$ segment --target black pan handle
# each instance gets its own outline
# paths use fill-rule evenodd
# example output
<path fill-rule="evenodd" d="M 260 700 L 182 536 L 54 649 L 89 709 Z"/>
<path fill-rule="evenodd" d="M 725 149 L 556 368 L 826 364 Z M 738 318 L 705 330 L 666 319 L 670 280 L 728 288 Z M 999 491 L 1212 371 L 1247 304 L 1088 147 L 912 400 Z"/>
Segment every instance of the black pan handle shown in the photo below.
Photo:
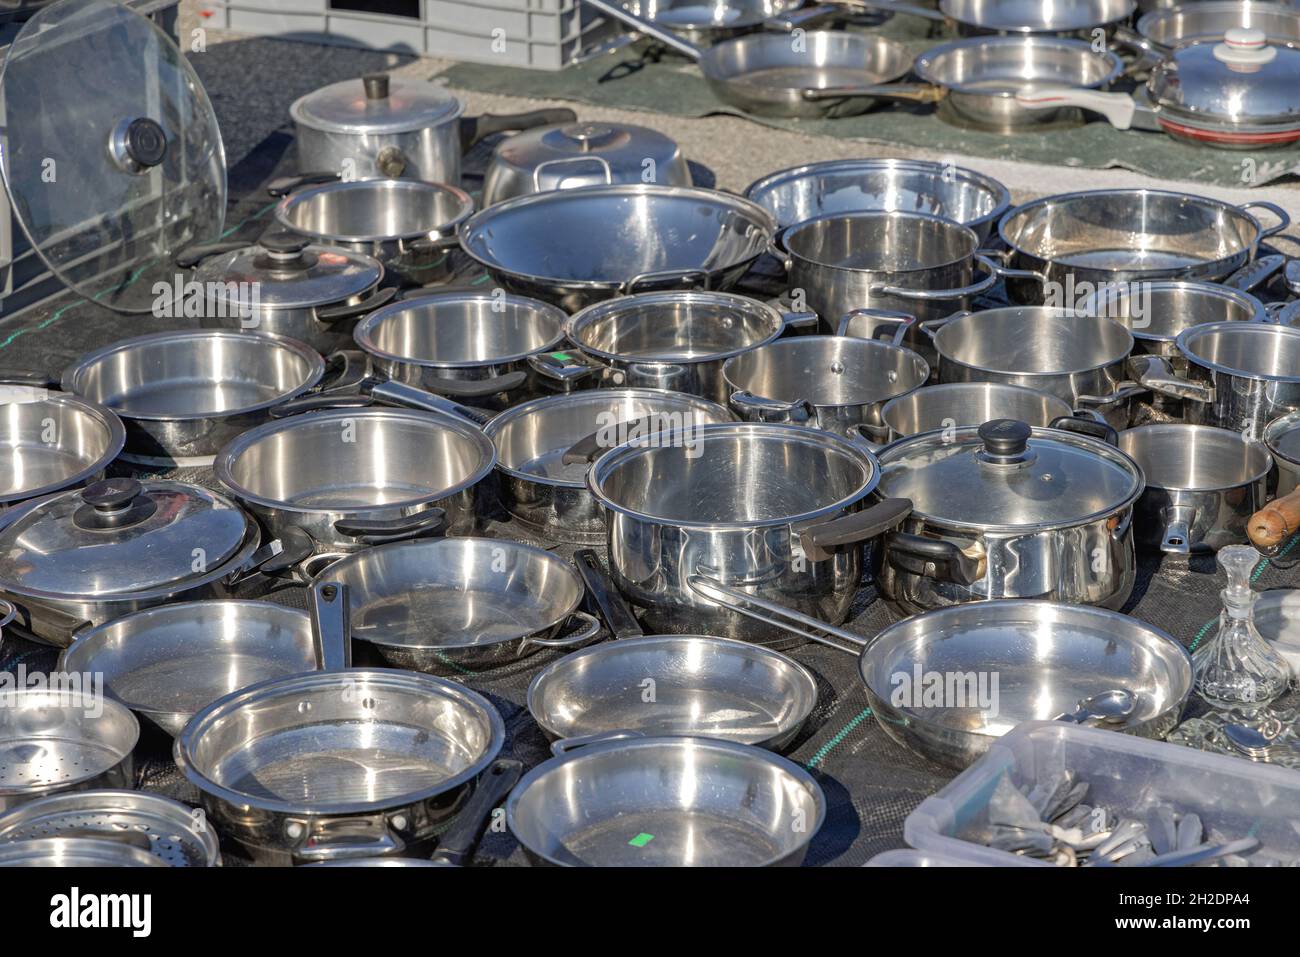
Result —
<path fill-rule="evenodd" d="M 326 323 L 332 323 L 361 316 L 373 311 L 393 300 L 397 290 L 389 286 L 388 288 L 378 289 L 371 295 L 351 304 L 344 304 L 321 309 L 316 312 L 316 319 Z"/>
<path fill-rule="evenodd" d="M 618 591 L 612 580 L 600 565 L 597 555 L 592 549 L 584 548 L 576 551 L 574 555 L 575 566 L 585 585 L 590 604 L 595 606 L 590 610 L 601 618 L 614 639 L 639 637 L 644 634 L 630 606 Z"/>
<path fill-rule="evenodd" d="M 176 254 L 174 261 L 179 268 L 192 268 L 196 266 L 203 260 L 212 256 L 235 251 L 242 249 L 250 245 L 248 241 L 226 241 L 208 244 L 198 245 L 185 248 Z"/>
<path fill-rule="evenodd" d="M 603 445 L 601 439 L 612 430 L 617 434 L 629 434 L 635 431 L 639 434 L 640 430 L 648 420 L 648 416 L 618 423 L 611 427 L 598 430 L 582 438 L 569 447 L 562 456 L 562 464 L 575 464 L 590 463 L 602 452 L 607 450 L 607 446 Z"/>
<path fill-rule="evenodd" d="M 1099 439 L 1113 446 L 1118 446 L 1119 442 L 1118 432 L 1108 424 L 1093 418 L 1072 415 L 1058 417 L 1049 423 L 1049 428 L 1076 433 Z"/>
<path fill-rule="evenodd" d="M 58 378 L 42 372 L 30 371 L 0 371 L 0 385 L 21 386 L 51 390 L 59 390 L 62 384 Z"/>
<path fill-rule="evenodd" d="M 291 527 L 284 530 L 279 539 L 281 550 L 260 564 L 255 570 L 267 576 L 290 570 L 309 558 L 315 553 L 315 546 L 309 535 L 300 528 Z"/>
<path fill-rule="evenodd" d="M 520 370 L 485 379 L 473 381 L 438 378 L 421 378 L 422 387 L 439 394 L 461 398 L 484 398 L 519 389 L 526 384 L 528 377 L 527 372 Z"/>
<path fill-rule="evenodd" d="M 514 114 L 484 114 L 474 118 L 462 117 L 460 132 L 463 152 L 468 152 L 471 147 L 486 137 L 497 133 L 518 132 L 538 127 L 577 122 L 576 112 L 568 108 L 550 108 Z"/>
<path fill-rule="evenodd" d="M 384 520 L 341 519 L 335 522 L 333 528 L 340 534 L 356 539 L 367 546 L 399 541 L 440 536 L 447 530 L 448 522 L 445 511 L 440 508 L 428 508 L 408 516 Z"/>
<path fill-rule="evenodd" d="M 513 758 L 498 758 L 484 770 L 477 780 L 472 795 L 457 814 L 449 828 L 442 834 L 431 860 L 455 866 L 467 866 L 491 821 L 492 815 L 498 805 L 507 797 L 523 773 L 523 763 Z"/>
<path fill-rule="evenodd" d="M 845 545 L 859 543 L 879 535 L 897 526 L 911 513 L 913 505 L 912 500 L 901 498 L 890 498 L 862 510 L 840 518 L 803 527 L 799 531 L 800 544 L 805 557 L 815 562 L 830 558 L 836 548 Z"/>
<path fill-rule="evenodd" d="M 375 404 L 375 400 L 370 395 L 329 392 L 306 396 L 279 404 L 270 408 L 270 417 L 274 419 L 287 418 L 291 416 L 314 411 L 348 408 L 366 408 Z"/>
<path fill-rule="evenodd" d="M 281 177 L 272 181 L 267 186 L 268 195 L 276 198 L 284 196 L 304 186 L 336 182 L 342 179 L 341 173 L 329 171 L 316 171 L 301 174 L 296 176 Z"/>
<path fill-rule="evenodd" d="M 967 587 L 983 579 L 979 561 L 967 555 L 951 542 L 919 536 L 902 532 L 890 532 L 885 539 L 884 545 L 889 562 L 908 573 L 951 581 Z"/>

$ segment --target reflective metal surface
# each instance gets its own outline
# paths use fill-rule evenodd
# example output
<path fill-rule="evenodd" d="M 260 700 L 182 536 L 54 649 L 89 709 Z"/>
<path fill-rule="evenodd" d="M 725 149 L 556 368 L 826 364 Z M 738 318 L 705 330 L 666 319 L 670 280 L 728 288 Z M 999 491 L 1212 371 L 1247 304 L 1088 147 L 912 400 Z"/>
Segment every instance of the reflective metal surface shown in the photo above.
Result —
<path fill-rule="evenodd" d="M 693 430 L 704 424 L 730 422 L 735 417 L 724 407 L 697 397 L 648 389 L 592 389 L 535 400 L 514 407 L 495 417 L 484 429 L 496 447 L 502 504 L 524 525 L 549 539 L 582 544 L 604 543 L 606 532 L 600 509 L 585 483 L 591 461 L 564 461 L 565 455 L 576 442 L 606 429 L 605 449 L 630 437 L 652 442 L 654 433 L 679 429 Z M 641 423 L 631 436 L 618 425 Z"/>
<path fill-rule="evenodd" d="M 388 408 L 347 408 L 289 416 L 245 433 L 223 448 L 213 463 L 215 479 L 258 518 L 276 538 L 295 528 L 307 533 L 320 550 L 355 550 L 371 535 L 383 536 L 383 528 L 347 528 L 419 516 L 425 510 L 442 509 L 451 534 L 467 534 L 476 527 L 474 487 L 492 471 L 496 456 L 491 442 L 478 428 L 455 416 Z"/>
<path fill-rule="evenodd" d="M 1047 0 L 940 0 L 939 9 L 944 16 L 957 23 L 962 33 L 977 34 L 989 33 L 1079 35 L 1085 39 L 1091 39 L 1090 32 L 1097 27 L 1111 27 L 1129 18 L 1136 8 L 1136 0 L 1086 0 L 1065 4 Z"/>
<path fill-rule="evenodd" d="M 803 769 L 768 751 L 729 742 L 687 737 L 668 737 L 595 744 L 544 763 L 528 772 L 506 802 L 507 823 L 534 863 L 567 866 L 798 866 L 825 818 L 826 800 L 819 786 Z"/>
<path fill-rule="evenodd" d="M 272 406 L 296 397 L 316 386 L 324 373 L 324 363 L 319 354 L 301 342 L 262 333 L 215 330 L 161 332 L 127 339 L 87 354 L 63 371 L 63 388 L 112 409 L 128 426 L 127 453 L 141 457 L 179 460 L 213 455 L 224 443 L 267 419 Z"/>
<path fill-rule="evenodd" d="M 670 30 L 688 40 L 703 45 L 761 28 L 768 20 L 799 9 L 804 0 L 718 0 L 708 3 L 701 3 L 697 0 L 627 0 L 625 6 L 637 16 Z"/>
<path fill-rule="evenodd" d="M 128 708 L 99 696 L 88 675 L 80 690 L 54 690 L 46 688 L 6 688 L 0 698 L 5 706 L 0 708 L 0 812 L 55 793 L 100 787 L 127 788 L 133 787 L 132 751 L 139 737 L 139 724 Z"/>
<path fill-rule="evenodd" d="M 848 436 L 860 425 L 880 425 L 880 409 L 886 401 L 920 388 L 929 380 L 930 366 L 918 355 L 907 348 L 873 340 L 833 336 L 804 336 L 772 343 L 726 361 L 723 374 L 732 390 L 730 405 L 744 420 L 806 424 Z"/>
<path fill-rule="evenodd" d="M 540 670 L 529 686 L 528 707 L 534 719 L 550 737 L 572 739 L 618 731 L 633 731 L 650 736 L 683 735 L 720 739 L 782 751 L 797 736 L 818 700 L 815 678 L 804 667 L 777 652 L 745 642 L 697 635 L 662 635 L 622 639 L 574 652 Z M 645 681 L 653 681 L 654 699 L 645 700 Z"/>
<path fill-rule="evenodd" d="M 1035 389 L 996 383 L 952 383 L 929 386 L 891 400 L 881 408 L 880 417 L 883 430 L 868 430 L 868 434 L 885 442 L 932 430 L 976 426 L 995 419 L 1007 418 L 1025 422 L 1034 427 L 1045 427 L 1058 418 L 1073 414 L 1070 405 L 1058 397 Z"/>
<path fill-rule="evenodd" d="M 119 843 L 123 848 L 147 844 L 148 852 L 162 864 L 175 867 L 199 867 L 220 866 L 221 858 L 216 833 L 195 816 L 191 808 L 161 795 L 138 791 L 101 789 L 54 795 L 31 802 L 0 816 L 0 851 L 10 842 L 52 839 L 73 840 L 82 838 Z"/>
<path fill-rule="evenodd" d="M 1300 328 L 1265 324 L 1215 323 L 1187 329 L 1178 337 L 1177 346 L 1188 362 L 1188 378 L 1203 391 L 1203 402 L 1194 397 L 1187 404 L 1187 420 L 1192 423 L 1217 426 L 1257 437 L 1272 420 L 1300 408 Z"/>
<path fill-rule="evenodd" d="M 25 500 L 66 489 L 79 487 L 102 478 L 106 468 L 123 449 L 126 437 L 122 421 L 107 408 L 74 395 L 50 391 L 46 389 L 0 385 L 4 400 L 0 407 L 0 509 Z"/>
<path fill-rule="evenodd" d="M 1146 488 L 1136 506 L 1135 519 L 1137 545 L 1176 555 L 1212 551 L 1228 545 L 1247 543 L 1247 524 L 1251 515 L 1264 506 L 1267 496 L 1267 479 L 1274 463 L 1264 444 L 1232 431 L 1204 426 L 1173 423 L 1147 425 L 1120 432 L 1120 447 L 1138 463 L 1146 479 Z"/>
<path fill-rule="evenodd" d="M 1137 34 L 1159 47 L 1170 48 L 1189 40 L 1221 40 L 1227 30 L 1234 27 L 1261 29 L 1271 40 L 1300 45 L 1300 14 L 1294 6 L 1282 3 L 1260 2 L 1256 0 L 1197 0 L 1192 2 L 1144 13 L 1137 21 Z"/>
<path fill-rule="evenodd" d="M 101 675 L 106 693 L 175 736 L 194 714 L 219 698 L 260 681 L 316 670 L 315 646 L 309 617 L 305 611 L 269 602 L 248 600 L 214 600 L 177 603 L 126 615 L 83 634 L 61 655 L 60 670 Z"/>
<path fill-rule="evenodd" d="M 352 669 L 308 674 L 265 682 L 224 697 L 195 716 L 176 740 L 173 757 L 188 781 L 200 791 L 209 818 L 263 861 L 320 860 L 398 853 L 424 845 L 456 813 L 479 772 L 494 759 L 505 738 L 501 717 L 483 697 L 450 681 L 412 672 L 381 669 Z"/>
<path fill-rule="evenodd" d="M 1266 316 L 1263 304 L 1252 294 L 1219 284 L 1176 280 L 1158 280 L 1131 286 L 1107 286 L 1085 299 L 1077 309 L 1084 314 L 1104 316 L 1118 320 L 1128 327 L 1135 340 L 1135 351 L 1172 357 L 1179 356 L 1175 341 L 1186 328 L 1213 322 L 1236 321 L 1263 321 Z"/>
<path fill-rule="evenodd" d="M 938 610 L 888 626 L 862 655 L 859 666 L 871 706 L 882 729 L 898 743 L 938 763 L 960 770 L 982 756 L 994 740 L 1023 721 L 1051 718 L 1074 710 L 1081 699 L 1118 688 L 1137 696 L 1138 709 L 1118 730 L 1159 740 L 1175 726 L 1192 687 L 1191 659 L 1181 644 L 1157 628 L 1113 611 L 1045 601 L 1003 601 Z M 964 683 L 966 704 L 948 700 L 942 708 L 895 704 L 896 676 L 932 673 L 976 676 L 976 688 Z M 985 692 L 993 692 L 993 674 L 997 676 L 996 693 L 979 702 L 979 676 L 985 676 Z"/>
<path fill-rule="evenodd" d="M 1277 483 L 1276 494 L 1279 498 L 1295 490 L 1300 481 L 1300 412 L 1284 415 L 1271 421 L 1263 432 L 1263 438 L 1277 466 Z"/>
<path fill-rule="evenodd" d="M 1010 206 L 1010 194 L 1002 184 L 973 170 L 925 161 L 892 159 L 831 160 L 779 171 L 752 183 L 743 194 L 772 213 L 781 228 L 829 214 L 868 211 L 916 211 L 944 217 L 973 229 L 982 241 Z"/>
<path fill-rule="evenodd" d="M 0 867 L 166 867 L 167 863 L 145 850 L 114 840 L 73 837 L 56 837 L 0 843 Z"/>
<path fill-rule="evenodd" d="M 446 261 L 458 231 L 474 212 L 474 199 L 453 185 L 411 180 L 373 179 L 330 183 L 298 190 L 283 198 L 275 209 L 275 219 L 284 227 L 320 243 L 341 246 L 368 254 L 382 263 L 388 271 L 413 285 L 423 285 L 446 277 L 451 270 Z"/>
<path fill-rule="evenodd" d="M 725 290 L 735 283 L 767 246 L 775 227 L 767 211 L 742 198 L 710 190 L 644 185 L 585 187 L 523 196 L 492 206 L 470 219 L 460 232 L 462 248 L 508 290 L 544 299 L 571 311 L 612 296 L 655 289 L 700 286 Z"/>
<path fill-rule="evenodd" d="M 392 666 L 454 677 L 518 660 L 541 649 L 575 647 L 594 639 L 600 630 L 599 622 L 578 610 L 584 594 L 582 582 L 568 561 L 539 548 L 503 539 L 453 538 L 377 546 L 346 558 L 322 572 L 323 578 L 348 586 L 352 638 L 369 643 Z M 575 633 L 557 637 L 572 618 L 581 625 Z"/>

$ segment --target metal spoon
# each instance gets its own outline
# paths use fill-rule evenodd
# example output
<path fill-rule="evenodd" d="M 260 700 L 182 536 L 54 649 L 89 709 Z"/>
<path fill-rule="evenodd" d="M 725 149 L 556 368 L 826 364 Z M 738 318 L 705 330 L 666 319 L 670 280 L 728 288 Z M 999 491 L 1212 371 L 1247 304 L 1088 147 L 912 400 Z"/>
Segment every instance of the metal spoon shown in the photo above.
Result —
<path fill-rule="evenodd" d="M 1256 729 L 1244 725 L 1228 724 L 1223 727 L 1224 735 L 1236 750 L 1252 759 L 1268 761 L 1271 754 L 1279 752 L 1290 753 L 1300 753 L 1300 749 L 1288 743 L 1277 743 Z"/>
<path fill-rule="evenodd" d="M 1095 721 L 1104 724 L 1122 724 L 1136 712 L 1138 702 L 1137 697 L 1131 692 L 1125 689 L 1111 689 L 1080 700 L 1075 711 L 1057 716 L 1059 720 L 1069 720 L 1079 724 L 1083 724 Z"/>

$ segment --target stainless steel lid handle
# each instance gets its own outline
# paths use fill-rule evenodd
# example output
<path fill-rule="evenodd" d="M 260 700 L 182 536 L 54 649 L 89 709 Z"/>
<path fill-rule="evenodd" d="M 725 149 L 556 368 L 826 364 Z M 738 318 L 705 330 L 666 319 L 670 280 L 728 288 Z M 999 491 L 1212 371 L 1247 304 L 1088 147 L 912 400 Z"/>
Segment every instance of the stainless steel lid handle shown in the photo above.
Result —
<path fill-rule="evenodd" d="M 610 185 L 614 184 L 614 175 L 610 164 L 605 158 L 592 154 L 556 158 L 539 163 L 533 170 L 533 185 L 536 192 L 546 191 L 541 179 L 542 170 L 585 163 L 594 163 L 601 167 L 606 184 Z"/>
<path fill-rule="evenodd" d="M 318 669 L 331 671 L 349 669 L 352 663 L 351 628 L 347 586 L 340 582 L 323 581 L 312 584 L 310 591 L 310 615 L 315 643 L 316 660 Z"/>

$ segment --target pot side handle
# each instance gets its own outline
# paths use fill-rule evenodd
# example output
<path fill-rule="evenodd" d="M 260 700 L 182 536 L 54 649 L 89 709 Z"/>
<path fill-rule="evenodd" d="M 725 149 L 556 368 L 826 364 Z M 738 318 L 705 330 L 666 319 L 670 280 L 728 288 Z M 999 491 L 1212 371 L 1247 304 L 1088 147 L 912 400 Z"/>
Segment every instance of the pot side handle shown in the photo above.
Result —
<path fill-rule="evenodd" d="M 1124 93 L 1112 93 L 1066 86 L 1037 86 L 1021 89 L 1015 96 L 1016 103 L 1023 108 L 1033 110 L 1056 109 L 1062 107 L 1078 107 L 1101 115 L 1117 129 L 1127 130 L 1132 127 L 1137 108 L 1133 97 Z"/>
<path fill-rule="evenodd" d="M 1248 213 L 1254 209 L 1263 209 L 1270 213 L 1278 219 L 1278 223 L 1266 228 L 1261 226 L 1261 230 L 1258 239 L 1264 239 L 1276 235 L 1288 227 L 1291 222 L 1290 216 L 1283 208 L 1271 202 L 1260 200 L 1242 203 L 1238 208 Z"/>
<path fill-rule="evenodd" d="M 800 544 L 805 557 L 813 561 L 820 561 L 831 557 L 836 548 L 845 545 L 860 543 L 880 535 L 896 527 L 912 512 L 913 502 L 908 498 L 890 498 L 854 513 L 836 519 L 802 527 L 798 531 Z"/>
<path fill-rule="evenodd" d="M 363 544 L 372 545 L 422 538 L 439 537 L 445 533 L 448 523 L 445 510 L 432 506 L 408 516 L 381 520 L 341 519 L 334 522 L 334 528 L 338 533 L 355 539 Z"/>
<path fill-rule="evenodd" d="M 951 542 L 900 532 L 892 532 L 885 538 L 885 548 L 888 562 L 907 572 L 927 577 L 950 581 L 965 586 L 970 586 L 983 579 L 984 573 L 981 561 L 968 555 Z"/>
<path fill-rule="evenodd" d="M 376 290 L 373 294 L 354 303 L 339 305 L 317 310 L 316 318 L 326 324 L 359 317 L 375 310 L 393 300 L 396 294 L 396 289 L 392 287 Z"/>

